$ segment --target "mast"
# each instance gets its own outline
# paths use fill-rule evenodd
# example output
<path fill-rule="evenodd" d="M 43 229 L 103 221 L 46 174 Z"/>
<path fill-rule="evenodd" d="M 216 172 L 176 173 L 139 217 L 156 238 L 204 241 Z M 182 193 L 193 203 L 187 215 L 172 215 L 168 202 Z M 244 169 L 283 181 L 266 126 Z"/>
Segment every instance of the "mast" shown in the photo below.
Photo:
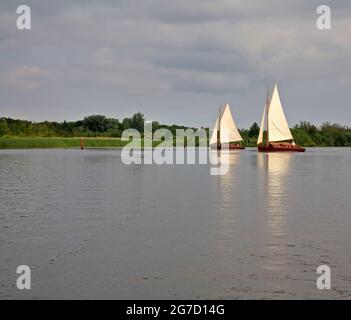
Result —
<path fill-rule="evenodd" d="M 220 138 L 220 129 L 221 113 L 221 107 L 219 107 L 219 111 L 218 124 L 217 139 L 217 147 L 221 148 L 219 147 L 221 147 Z"/>
<path fill-rule="evenodd" d="M 267 85 L 267 89 L 266 106 L 266 119 L 267 123 L 266 138 L 266 146 L 269 147 L 269 117 L 268 119 L 269 113 L 269 96 L 268 98 L 269 94 L 269 88 Z"/>

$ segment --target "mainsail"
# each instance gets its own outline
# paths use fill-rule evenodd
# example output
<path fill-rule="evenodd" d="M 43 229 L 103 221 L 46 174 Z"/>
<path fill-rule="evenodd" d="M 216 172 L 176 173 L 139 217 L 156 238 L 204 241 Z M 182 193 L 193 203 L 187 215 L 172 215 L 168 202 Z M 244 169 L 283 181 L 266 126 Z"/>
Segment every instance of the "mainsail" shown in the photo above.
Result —
<path fill-rule="evenodd" d="M 220 117 L 217 117 L 215 125 L 213 129 L 212 135 L 210 141 L 210 145 L 217 144 L 218 127 L 219 118 Z"/>
<path fill-rule="evenodd" d="M 263 112 L 261 121 L 260 130 L 257 142 L 258 145 L 262 143 L 263 141 L 263 134 L 265 129 L 266 123 L 266 117 L 267 109 L 267 105 L 266 105 Z"/>
<path fill-rule="evenodd" d="M 239 132 L 234 120 L 228 103 L 226 105 L 223 111 L 219 116 L 216 121 L 210 141 L 210 144 L 215 144 L 217 143 L 217 139 L 218 129 L 220 132 L 220 143 L 225 143 L 241 141 L 243 140 Z M 219 125 L 220 123 L 220 127 L 219 129 Z"/>
<path fill-rule="evenodd" d="M 267 130 L 266 126 L 268 122 L 268 137 L 269 142 L 277 142 L 281 141 L 294 140 L 291 133 L 284 113 L 279 95 L 278 88 L 276 84 L 275 86 L 272 95 L 268 104 L 268 106 L 266 105 L 262 118 L 259 136 L 257 143 L 258 144 L 262 143 L 263 139 L 263 131 Z M 268 121 L 266 119 L 267 112 L 268 114 Z M 267 111 L 268 107 L 268 113 Z"/>
<path fill-rule="evenodd" d="M 281 102 L 278 91 L 277 85 L 275 85 L 269 106 L 268 118 L 268 122 L 269 130 L 268 137 L 271 142 L 279 141 L 294 140 L 291 133 L 285 116 L 282 107 Z"/>

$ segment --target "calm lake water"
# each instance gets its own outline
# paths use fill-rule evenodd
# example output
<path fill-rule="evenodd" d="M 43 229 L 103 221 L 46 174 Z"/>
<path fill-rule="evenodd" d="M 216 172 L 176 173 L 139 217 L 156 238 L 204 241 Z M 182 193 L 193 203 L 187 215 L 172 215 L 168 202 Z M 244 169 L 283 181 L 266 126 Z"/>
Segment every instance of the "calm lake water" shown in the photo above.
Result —
<path fill-rule="evenodd" d="M 210 165 L 123 165 L 119 150 L 0 150 L 0 299 L 16 298 L 33 299 L 39 298 L 176 299 L 246 299 L 253 298 L 304 299 L 351 298 L 351 149 L 328 148 L 324 149 L 310 149 L 304 154 L 258 154 L 255 149 L 231 153 L 230 158 L 230 170 L 226 176 L 210 176 Z M 16 288 L 16 267 L 23 264 L 30 266 L 32 271 L 32 289 L 21 291 Z M 317 267 L 325 263 L 331 267 L 331 290 L 316 289 Z"/>

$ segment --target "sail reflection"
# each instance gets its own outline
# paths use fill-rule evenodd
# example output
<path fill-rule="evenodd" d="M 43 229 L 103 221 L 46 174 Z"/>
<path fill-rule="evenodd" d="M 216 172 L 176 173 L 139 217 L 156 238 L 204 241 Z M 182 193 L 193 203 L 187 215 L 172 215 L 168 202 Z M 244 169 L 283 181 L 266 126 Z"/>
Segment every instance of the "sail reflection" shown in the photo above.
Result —
<path fill-rule="evenodd" d="M 232 246 L 236 243 L 235 238 L 238 230 L 237 223 L 237 219 L 238 215 L 235 211 L 237 201 L 237 197 L 239 197 L 239 182 L 237 176 L 237 169 L 239 166 L 241 154 L 237 152 L 221 151 L 219 155 L 221 161 L 227 161 L 229 165 L 229 171 L 224 175 L 213 176 L 214 199 L 213 206 L 216 222 L 215 235 L 217 252 L 221 257 L 220 261 L 225 265 L 228 264 L 227 258 L 229 253 L 232 251 Z"/>
<path fill-rule="evenodd" d="M 232 152 L 226 151 L 229 153 L 225 156 L 223 150 L 220 154 L 221 161 L 226 161 L 229 165 L 229 170 L 227 174 L 218 176 L 217 184 L 218 188 L 218 192 L 220 201 L 224 208 L 228 209 L 231 205 L 232 201 L 233 201 L 234 185 L 238 183 L 235 178 L 235 172 L 236 168 L 239 164 L 240 160 L 240 156 L 239 152 Z"/>
<path fill-rule="evenodd" d="M 265 223 L 266 229 L 266 236 L 265 255 L 270 258 L 265 259 L 266 264 L 264 267 L 268 269 L 280 269 L 285 262 L 284 255 L 288 243 L 287 236 L 288 231 L 287 210 L 289 202 L 288 182 L 293 154 L 285 153 L 271 153 L 267 154 L 257 154 L 258 167 L 261 173 L 263 180 L 263 201 L 266 213 L 266 219 Z"/>

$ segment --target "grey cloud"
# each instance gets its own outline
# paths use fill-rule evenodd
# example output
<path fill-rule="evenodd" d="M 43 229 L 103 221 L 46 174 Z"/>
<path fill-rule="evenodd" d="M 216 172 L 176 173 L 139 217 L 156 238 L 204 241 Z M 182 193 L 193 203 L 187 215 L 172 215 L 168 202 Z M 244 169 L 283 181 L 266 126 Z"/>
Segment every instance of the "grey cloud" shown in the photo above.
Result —
<path fill-rule="evenodd" d="M 2 73 L 0 76 L 0 84 L 4 87 L 9 90 L 30 91 L 37 90 L 43 80 L 44 75 L 40 67 L 36 66 L 19 66 L 12 69 Z"/>
<path fill-rule="evenodd" d="M 62 1 L 56 2 L 27 0 L 32 9 L 33 30 L 22 32 L 15 29 L 16 5 L 13 1 L 3 1 L 0 5 L 0 92 L 2 96 L 1 107 L 3 113 L 29 118 L 68 119 L 98 112 L 119 117 L 139 110 L 164 122 L 186 122 L 191 125 L 208 125 L 212 123 L 218 104 L 232 100 L 234 105 L 242 106 L 242 116 L 236 117 L 243 126 L 260 117 L 265 85 L 279 80 L 292 106 L 296 105 L 296 115 L 287 113 L 293 122 L 305 118 L 315 122 L 330 121 L 351 121 L 351 114 L 345 107 L 350 99 L 347 88 L 350 84 L 350 65 L 351 45 L 347 30 L 351 29 L 349 1 L 343 0 L 331 2 L 333 17 L 331 31 L 321 32 L 315 28 L 316 15 L 315 10 L 320 1 L 289 0 L 285 1 L 271 0 L 264 1 L 204 0 L 147 1 L 143 0 L 99 1 Z M 327 92 L 329 87 L 338 103 L 333 112 L 318 113 L 306 112 L 300 101 L 301 96 L 312 111 L 330 107 L 328 103 L 315 99 L 320 91 Z M 26 109 L 22 107 L 24 101 L 32 101 Z M 191 110 L 184 111 L 181 106 L 191 106 Z M 299 100 L 292 90 L 298 90 Z"/>

